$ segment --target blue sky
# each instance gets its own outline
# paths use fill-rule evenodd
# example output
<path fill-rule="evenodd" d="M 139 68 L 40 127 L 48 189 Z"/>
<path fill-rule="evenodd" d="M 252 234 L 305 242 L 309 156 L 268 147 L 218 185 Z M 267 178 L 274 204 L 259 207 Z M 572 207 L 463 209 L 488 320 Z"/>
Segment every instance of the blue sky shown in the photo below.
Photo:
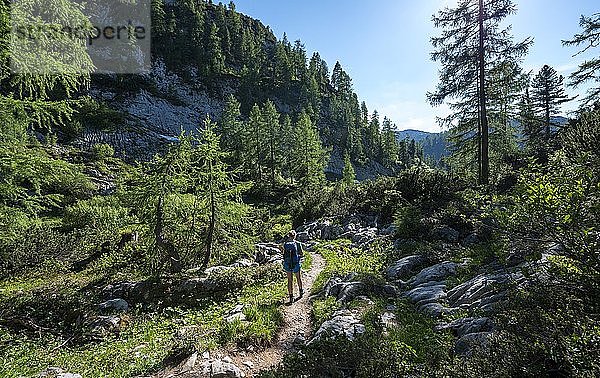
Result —
<path fill-rule="evenodd" d="M 285 31 L 291 43 L 299 38 L 304 44 L 310 57 L 315 50 L 326 60 L 331 70 L 338 59 L 353 79 L 354 87 L 360 99 L 365 101 L 371 111 L 377 109 L 382 116 L 387 115 L 395 122 L 399 130 L 410 128 L 436 132 L 441 130 L 434 119 L 445 114 L 445 107 L 432 108 L 426 101 L 425 93 L 435 88 L 439 66 L 430 60 L 429 55 L 432 49 L 429 38 L 438 33 L 431 21 L 431 16 L 445 6 L 452 6 L 457 0 L 380 0 L 376 1 L 350 0 L 236 0 L 237 10 L 258 19 L 269 26 L 280 39 Z M 600 12 L 600 2 L 596 0 L 516 0 L 519 10 L 517 14 L 509 17 L 505 23 L 512 24 L 515 41 L 531 35 L 535 41 L 523 63 L 524 69 L 537 71 L 544 64 L 549 64 L 566 77 L 586 55 L 572 57 L 578 50 L 561 46 L 561 40 L 570 38 L 580 30 L 578 24 L 580 16 Z M 578 104 L 572 103 L 563 110 L 574 109 Z M 600 47 L 592 53 L 600 55 Z"/>

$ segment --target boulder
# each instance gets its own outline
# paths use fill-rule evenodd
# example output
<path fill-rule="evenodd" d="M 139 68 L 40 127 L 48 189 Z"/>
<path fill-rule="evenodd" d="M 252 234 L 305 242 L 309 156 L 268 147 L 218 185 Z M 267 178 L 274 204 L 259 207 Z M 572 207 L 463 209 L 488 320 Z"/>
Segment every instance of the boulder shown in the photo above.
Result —
<path fill-rule="evenodd" d="M 480 243 L 480 238 L 478 234 L 476 233 L 471 233 L 464 238 L 462 242 L 462 245 L 466 247 L 469 247 Z"/>
<path fill-rule="evenodd" d="M 83 323 L 89 331 L 91 336 L 95 338 L 103 338 L 110 335 L 119 333 L 121 326 L 121 321 L 120 317 L 116 316 L 98 316 L 89 319 Z"/>
<path fill-rule="evenodd" d="M 454 308 L 450 308 L 436 302 L 432 302 L 434 303 L 429 303 L 423 304 L 418 307 L 418 311 L 435 318 L 437 318 L 443 315 L 449 315 L 455 313 L 458 309 Z"/>
<path fill-rule="evenodd" d="M 346 310 L 341 310 L 334 313 L 333 318 L 324 322 L 315 334 L 308 344 L 310 344 L 322 338 L 333 338 L 342 336 L 352 341 L 359 335 L 365 332 L 365 327 L 359 320 L 354 317 L 352 313 Z"/>
<path fill-rule="evenodd" d="M 424 257 L 420 255 L 411 255 L 402 258 L 398 260 L 393 264 L 387 268 L 386 273 L 388 279 L 392 280 L 403 279 L 407 278 L 415 270 L 422 266 L 426 261 Z"/>
<path fill-rule="evenodd" d="M 306 242 L 310 240 L 311 238 L 308 232 L 304 231 L 305 232 L 301 232 L 297 233 L 296 238 L 298 241 L 302 242 Z"/>
<path fill-rule="evenodd" d="M 214 273 L 228 270 L 233 269 L 233 267 L 225 266 L 214 266 L 206 269 L 204 271 L 205 274 L 209 275 Z"/>
<path fill-rule="evenodd" d="M 397 297 L 398 295 L 398 288 L 395 286 L 390 284 L 386 284 L 381 287 L 381 290 L 384 295 L 390 297 Z"/>
<path fill-rule="evenodd" d="M 120 298 L 115 298 L 117 299 L 112 299 L 99 304 L 98 306 L 99 310 L 104 311 L 113 311 L 124 312 L 128 311 L 129 307 L 129 305 L 125 300 Z"/>
<path fill-rule="evenodd" d="M 359 296 L 364 295 L 367 289 L 365 284 L 359 281 L 353 281 L 347 282 L 346 279 L 353 279 L 353 276 L 348 276 L 343 281 L 340 277 L 334 276 L 328 280 L 324 287 L 324 292 L 325 296 L 333 296 L 339 301 L 344 302 L 348 302 Z"/>
<path fill-rule="evenodd" d="M 367 288 L 365 284 L 359 281 L 354 281 L 352 282 L 346 282 L 340 283 L 341 287 L 340 286 L 339 292 L 337 296 L 337 300 L 343 302 L 348 302 L 361 295 L 365 293 Z"/>
<path fill-rule="evenodd" d="M 458 242 L 459 236 L 459 232 L 456 230 L 446 225 L 437 225 L 431 230 L 429 235 L 432 239 L 436 240 L 440 240 L 452 243 Z"/>
<path fill-rule="evenodd" d="M 422 269 L 419 273 L 408 281 L 408 285 L 417 286 L 421 285 L 424 283 L 432 281 L 440 281 L 445 279 L 456 274 L 458 266 L 458 264 L 450 261 L 446 261 L 441 263 Z"/>
<path fill-rule="evenodd" d="M 493 330 L 493 323 L 490 318 L 484 317 L 477 318 L 471 317 L 470 317 L 453 320 L 451 323 L 442 323 L 436 326 L 435 331 L 449 330 L 456 336 L 460 338 L 461 337 L 467 334 L 483 332 L 489 332 Z"/>
<path fill-rule="evenodd" d="M 427 285 L 417 287 L 406 292 L 403 295 L 409 298 L 413 302 L 418 302 L 418 305 L 422 305 L 428 303 L 436 302 L 446 298 L 446 285 L 442 283 L 437 284 Z"/>
<path fill-rule="evenodd" d="M 502 299 L 502 297 L 495 297 L 498 294 L 502 291 L 505 285 L 514 280 L 518 280 L 522 275 L 519 273 L 485 273 L 477 276 L 455 287 L 448 292 L 448 300 L 453 306 L 467 308 L 480 307 Z M 493 300 L 485 299 L 494 297 Z"/>
<path fill-rule="evenodd" d="M 253 262 L 247 259 L 243 259 L 243 258 L 238 260 L 229 266 L 236 267 L 250 267 L 255 266 Z"/>
<path fill-rule="evenodd" d="M 466 334 L 458 339 L 455 344 L 454 350 L 457 355 L 467 356 L 470 355 L 473 348 L 481 347 L 486 345 L 488 337 L 490 336 L 491 332 L 478 332 L 476 333 L 472 333 Z"/>
<path fill-rule="evenodd" d="M 202 369 L 201 373 L 214 378 L 240 378 L 245 377 L 245 373 L 233 363 L 222 360 L 214 360 L 202 363 Z"/>
<path fill-rule="evenodd" d="M 325 296 L 333 296 L 337 298 L 340 288 L 341 288 L 340 283 L 342 283 L 342 278 L 338 276 L 332 276 L 325 284 L 323 290 Z"/>

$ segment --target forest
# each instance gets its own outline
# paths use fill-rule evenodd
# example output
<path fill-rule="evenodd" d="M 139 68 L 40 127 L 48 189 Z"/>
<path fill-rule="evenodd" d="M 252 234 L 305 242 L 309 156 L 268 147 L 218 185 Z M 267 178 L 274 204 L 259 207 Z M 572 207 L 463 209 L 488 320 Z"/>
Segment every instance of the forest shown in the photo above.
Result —
<path fill-rule="evenodd" d="M 596 57 L 572 56 L 576 70 L 566 78 L 550 63 L 527 72 L 522 62 L 538 35 L 515 41 L 509 22 L 518 9 L 517 0 L 460 0 L 432 15 L 431 59 L 439 69 L 438 80 L 424 96 L 431 107 L 448 106 L 449 115 L 438 120 L 445 133 L 421 141 L 399 137 L 393 120 L 360 100 L 351 78 L 338 60 L 331 70 L 317 51 L 309 56 L 302 41 L 276 37 L 269 26 L 236 10 L 236 5 L 203 0 L 152 0 L 151 72 L 143 74 L 97 73 L 83 42 L 67 38 L 68 63 L 49 51 L 32 56 L 12 54 L 13 23 L 40 24 L 49 13 L 58 25 L 88 21 L 84 7 L 64 0 L 22 0 L 29 13 L 16 11 L 11 1 L 0 2 L 0 377 L 401 377 L 405 376 L 458 377 L 594 377 L 600 372 L 600 12 L 564 22 L 579 24 L 579 32 L 561 43 Z M 303 246 L 302 273 L 306 294 L 290 304 L 280 245 L 292 229 Z M 441 144 L 442 137 L 447 146 L 434 157 L 424 157 L 424 147 Z M 577 110 L 565 115 L 562 105 L 577 103 Z M 40 63 L 49 69 L 47 74 L 34 72 Z"/>

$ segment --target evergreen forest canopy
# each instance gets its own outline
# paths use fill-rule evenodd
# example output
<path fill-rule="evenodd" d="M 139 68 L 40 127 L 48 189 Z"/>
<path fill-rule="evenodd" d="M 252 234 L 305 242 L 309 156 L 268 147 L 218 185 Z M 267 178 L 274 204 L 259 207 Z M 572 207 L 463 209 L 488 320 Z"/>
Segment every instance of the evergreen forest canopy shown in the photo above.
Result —
<path fill-rule="evenodd" d="M 306 270 L 318 254 L 326 264 L 315 280 L 309 306 L 313 332 L 328 325 L 343 309 L 365 328 L 355 339 L 315 340 L 263 372 L 263 376 L 522 376 L 594 376 L 600 372 L 600 256 L 600 57 L 598 53 L 600 13 L 580 17 L 580 32 L 562 43 L 596 54 L 565 79 L 549 63 L 528 73 L 521 66 L 533 39 L 515 41 L 507 24 L 518 7 L 513 0 L 460 0 L 455 7 L 442 9 L 431 19 L 440 33 L 432 38 L 432 60 L 440 64 L 439 81 L 426 98 L 433 105 L 449 104 L 452 113 L 440 123 L 447 129 L 451 153 L 441 164 L 424 160 L 422 146 L 411 139 L 398 140 L 393 122 L 360 102 L 349 77 L 338 61 L 331 72 L 317 52 L 309 58 L 301 41 L 278 40 L 267 26 L 236 11 L 234 6 L 196 0 L 168 1 L 152 0 L 154 60 L 224 105 L 217 116 L 197 119 L 197 130 L 182 131 L 178 138 L 157 148 L 151 159 L 122 155 L 109 143 L 95 143 L 88 148 L 74 142 L 92 128 L 108 135 L 126 124 L 127 115 L 96 95 L 106 89 L 127 92 L 153 89 L 152 75 L 96 75 L 85 50 L 75 43 L 70 74 L 14 74 L 9 64 L 26 67 L 34 58 L 9 56 L 11 21 L 28 15 L 10 12 L 10 2 L 0 3 L 0 344 L 2 376 L 44 376 L 52 366 L 85 376 L 146 376 L 172 370 L 196 352 L 269 349 L 288 320 L 280 302 L 287 296 L 281 264 L 272 248 L 292 229 L 298 229 L 309 247 Z M 439 266 L 450 267 L 435 281 L 436 298 L 412 300 L 420 280 Z M 66 1 L 45 1 L 64 22 L 87 20 L 81 9 Z M 577 100 L 566 95 L 565 85 L 575 88 L 590 84 L 571 120 L 561 121 L 561 105 Z M 335 285 L 357 284 L 363 298 L 332 292 Z M 453 298 L 464 292 L 484 295 L 477 301 L 451 307 Z M 481 280 L 503 288 L 497 295 L 475 290 Z M 35 58 L 58 70 L 63 63 L 49 53 Z M 326 177 L 325 170 L 333 161 L 341 167 L 338 177 Z M 372 179 L 358 182 L 355 168 L 370 171 Z M 420 261 L 398 274 L 401 261 Z M 519 279 L 498 282 L 505 272 Z"/>

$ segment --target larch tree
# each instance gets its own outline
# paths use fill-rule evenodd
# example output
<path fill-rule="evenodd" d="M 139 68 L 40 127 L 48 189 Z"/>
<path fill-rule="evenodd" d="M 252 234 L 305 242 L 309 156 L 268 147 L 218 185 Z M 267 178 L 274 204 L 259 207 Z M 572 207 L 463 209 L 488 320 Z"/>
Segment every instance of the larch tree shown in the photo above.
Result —
<path fill-rule="evenodd" d="M 234 165 L 240 165 L 242 162 L 244 135 L 244 127 L 241 117 L 240 103 L 233 95 L 229 95 L 226 101 L 225 106 L 221 115 L 218 125 L 221 137 L 223 149 L 231 153 L 231 160 Z"/>
<path fill-rule="evenodd" d="M 279 138 L 280 125 L 279 124 L 279 114 L 274 104 L 271 100 L 268 100 L 263 107 L 262 112 L 262 121 L 265 128 L 266 140 L 268 148 L 267 166 L 269 171 L 269 177 L 272 187 L 274 187 L 276 182 L 276 175 L 280 168 L 280 160 L 281 153 Z"/>
<path fill-rule="evenodd" d="M 532 133 L 529 137 L 532 142 L 539 142 L 545 144 L 549 143 L 552 136 L 552 129 L 559 126 L 555 121 L 554 123 L 552 118 L 560 114 L 560 105 L 571 100 L 565 92 L 563 76 L 558 74 L 556 70 L 548 65 L 544 65 L 532 80 L 531 87 L 531 103 L 534 116 L 534 123 Z"/>
<path fill-rule="evenodd" d="M 385 166 L 389 168 L 393 168 L 397 161 L 399 149 L 395 131 L 395 125 L 393 125 L 390 119 L 385 116 L 382 125 L 382 143 L 381 147 L 383 158 L 383 162 Z"/>
<path fill-rule="evenodd" d="M 597 101 L 600 97 L 600 56 L 587 60 L 580 64 L 577 70 L 570 75 L 569 80 L 569 85 L 575 88 L 585 83 L 592 82 L 597 84 L 588 89 L 587 94 L 582 103 L 585 106 Z M 563 41 L 563 44 L 567 46 L 576 46 L 581 48 L 580 52 L 576 55 L 583 53 L 600 45 L 600 13 L 596 13 L 590 16 L 581 16 L 579 26 L 583 29 L 581 33 L 575 35 L 571 40 Z"/>
<path fill-rule="evenodd" d="M 344 166 L 342 172 L 342 183 L 344 187 L 348 187 L 354 184 L 354 182 L 356 178 L 355 171 L 353 166 L 349 155 L 347 151 L 344 155 Z"/>
<path fill-rule="evenodd" d="M 300 182 L 305 188 L 321 186 L 325 180 L 324 170 L 327 162 L 327 153 L 322 146 L 317 129 L 306 112 L 302 111 L 299 115 L 295 127 L 294 144 L 292 150 L 292 163 L 294 178 Z"/>
<path fill-rule="evenodd" d="M 193 179 L 192 190 L 199 199 L 207 221 L 204 232 L 205 251 L 202 261 L 202 267 L 206 267 L 209 263 L 212 256 L 215 244 L 224 237 L 228 228 L 234 228 L 240 224 L 245 212 L 245 208 L 241 201 L 241 194 L 247 189 L 247 185 L 236 183 L 233 178 L 228 166 L 225 161 L 226 153 L 221 150 L 219 137 L 215 132 L 215 125 L 207 115 L 202 132 L 198 131 L 194 137 L 194 146 L 191 156 L 191 171 L 190 175 Z"/>
<path fill-rule="evenodd" d="M 268 138 L 265 134 L 265 126 L 263 117 L 259 106 L 256 103 L 251 110 L 247 125 L 246 140 L 244 144 L 247 152 L 244 158 L 244 162 L 251 177 L 259 181 L 262 181 L 262 169 L 266 159 L 265 158 L 268 149 L 266 145 Z"/>
<path fill-rule="evenodd" d="M 476 155 L 478 179 L 481 184 L 487 184 L 489 180 L 489 154 L 488 83 L 491 70 L 497 62 L 511 61 L 518 62 L 527 52 L 532 40 L 528 38 L 521 42 L 514 43 L 511 34 L 511 26 L 500 29 L 500 23 L 508 16 L 516 12 L 516 7 L 512 0 L 460 0 L 455 8 L 445 8 L 433 16 L 434 27 L 442 29 L 441 35 L 431 39 L 434 50 L 431 55 L 433 61 L 442 63 L 438 83 L 434 92 L 430 92 L 426 95 L 430 103 L 435 106 L 447 103 L 452 111 L 451 115 L 440 120 L 443 127 L 449 128 L 454 136 L 455 150 L 460 151 L 467 149 L 471 156 Z"/>

